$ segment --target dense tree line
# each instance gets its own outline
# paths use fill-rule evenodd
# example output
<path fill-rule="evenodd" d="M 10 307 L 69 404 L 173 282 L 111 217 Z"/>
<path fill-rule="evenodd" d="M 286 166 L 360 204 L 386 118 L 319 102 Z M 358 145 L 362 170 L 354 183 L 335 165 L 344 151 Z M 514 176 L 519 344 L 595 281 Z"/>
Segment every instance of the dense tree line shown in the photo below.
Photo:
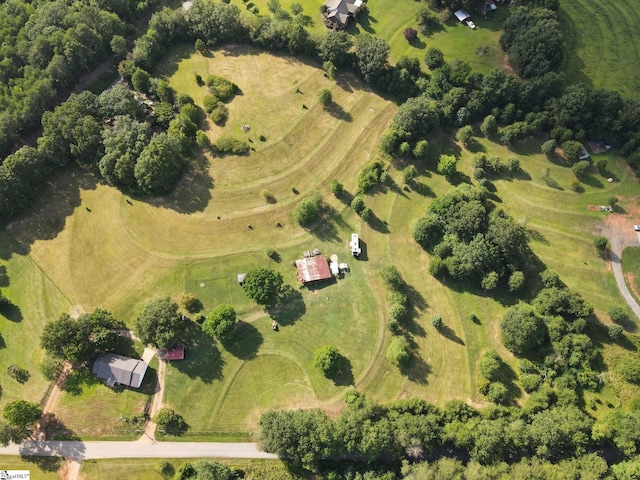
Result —
<path fill-rule="evenodd" d="M 466 451 L 472 463 L 488 471 L 492 469 L 534 471 L 557 468 L 551 464 L 562 464 L 575 473 L 588 465 L 594 465 L 583 474 L 595 476 L 569 478 L 595 478 L 609 470 L 605 461 L 595 455 L 585 455 L 603 446 L 614 448 L 623 456 L 632 459 L 640 445 L 640 432 L 631 427 L 640 421 L 639 411 L 613 413 L 597 420 L 592 419 L 577 406 L 554 395 L 548 395 L 544 404 L 532 397 L 521 408 L 493 407 L 480 411 L 460 401 L 452 401 L 439 408 L 420 399 L 400 400 L 382 406 L 360 392 L 350 391 L 346 398 L 346 408 L 336 419 L 330 419 L 320 410 L 268 411 L 259 421 L 261 445 L 266 451 L 278 454 L 305 468 L 326 473 L 335 467 L 332 461 L 340 459 L 342 473 L 349 468 L 349 460 L 369 463 L 370 468 L 378 462 L 399 466 L 403 460 L 415 462 L 425 458 L 460 454 Z M 414 466 L 405 468 L 405 473 L 415 473 L 427 467 Z M 407 478 L 464 478 L 460 477 L 432 477 L 411 476 Z"/>

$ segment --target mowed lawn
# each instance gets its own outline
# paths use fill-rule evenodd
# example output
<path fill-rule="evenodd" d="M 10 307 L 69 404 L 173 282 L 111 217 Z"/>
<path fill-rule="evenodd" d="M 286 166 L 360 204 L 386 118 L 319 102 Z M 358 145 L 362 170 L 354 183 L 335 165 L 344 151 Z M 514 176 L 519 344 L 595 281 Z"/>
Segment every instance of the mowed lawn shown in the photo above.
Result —
<path fill-rule="evenodd" d="M 567 75 L 567 83 L 583 82 L 593 87 L 619 91 L 625 97 L 637 97 L 640 86 L 640 33 L 637 28 L 640 23 L 640 6 L 637 0 L 614 0 L 607 2 L 593 2 L 589 0 L 560 0 L 559 14 L 565 38 L 565 58 L 562 71 Z"/>

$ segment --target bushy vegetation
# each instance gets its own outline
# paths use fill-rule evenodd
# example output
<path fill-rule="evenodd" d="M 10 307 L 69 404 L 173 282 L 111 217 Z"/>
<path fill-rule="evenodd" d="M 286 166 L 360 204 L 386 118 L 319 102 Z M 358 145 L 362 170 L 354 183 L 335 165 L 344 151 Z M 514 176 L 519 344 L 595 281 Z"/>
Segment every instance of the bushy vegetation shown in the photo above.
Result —
<path fill-rule="evenodd" d="M 231 135 L 221 135 L 213 144 L 215 151 L 221 154 L 227 154 L 242 155 L 248 153 L 250 149 L 249 145 L 245 142 L 236 138 Z"/>
<path fill-rule="evenodd" d="M 306 198 L 300 201 L 293 210 L 293 218 L 299 225 L 305 227 L 311 225 L 318 218 L 322 211 L 323 207 L 323 200 L 320 192 L 316 191 Z"/>
<path fill-rule="evenodd" d="M 135 331 L 142 342 L 160 348 L 168 349 L 175 346 L 185 330 L 186 325 L 178 311 L 178 304 L 174 302 L 168 297 L 164 297 L 148 302 L 142 312 L 135 321 Z"/>
<path fill-rule="evenodd" d="M 326 377 L 331 378 L 335 376 L 340 372 L 343 362 L 343 358 L 339 351 L 334 347 L 326 344 L 315 351 L 313 359 L 313 366 L 319 369 Z"/>
<path fill-rule="evenodd" d="M 227 304 L 221 304 L 211 311 L 202 325 L 202 330 L 213 338 L 222 341 L 228 338 L 235 328 L 236 322 L 236 313 L 233 307 Z"/>

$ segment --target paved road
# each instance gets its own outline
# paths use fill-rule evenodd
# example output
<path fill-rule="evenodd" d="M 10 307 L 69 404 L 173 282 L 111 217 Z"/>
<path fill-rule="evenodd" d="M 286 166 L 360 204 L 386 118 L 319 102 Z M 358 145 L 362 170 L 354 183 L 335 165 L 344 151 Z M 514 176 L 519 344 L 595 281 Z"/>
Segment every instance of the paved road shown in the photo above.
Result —
<path fill-rule="evenodd" d="M 0 448 L 0 455 L 51 456 L 61 456 L 74 461 L 81 462 L 87 459 L 114 458 L 262 458 L 271 459 L 279 458 L 275 455 L 260 451 L 255 443 L 170 442 L 131 441 L 90 441 L 86 442 L 74 441 L 45 441 L 41 442 L 26 442 L 21 445 L 10 445 L 6 447 Z"/>

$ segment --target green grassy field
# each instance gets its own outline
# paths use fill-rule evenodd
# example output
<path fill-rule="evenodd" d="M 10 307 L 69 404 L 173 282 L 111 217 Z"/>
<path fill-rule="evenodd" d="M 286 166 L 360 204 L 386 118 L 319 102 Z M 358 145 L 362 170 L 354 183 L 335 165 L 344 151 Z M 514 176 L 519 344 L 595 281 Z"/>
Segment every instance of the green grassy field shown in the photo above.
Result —
<path fill-rule="evenodd" d="M 621 260 L 626 282 L 632 294 L 638 300 L 638 294 L 640 291 L 640 279 L 638 273 L 640 270 L 640 248 L 626 248 L 623 252 Z"/>
<path fill-rule="evenodd" d="M 416 13 L 424 6 L 423 2 L 412 0 L 370 0 L 367 4 L 367 10 L 360 15 L 357 23 L 352 23 L 346 31 L 352 35 L 368 34 L 377 36 L 388 42 L 391 48 L 390 59 L 394 64 L 402 56 L 423 59 L 428 48 L 434 47 L 442 50 L 447 61 L 458 58 L 467 61 L 474 71 L 485 73 L 503 64 L 504 56 L 498 43 L 501 25 L 508 14 L 508 9 L 500 7 L 499 11 L 485 19 L 476 14 L 473 19 L 477 26 L 477 30 L 472 30 L 454 19 L 448 21 L 433 32 L 425 36 L 420 33 L 418 41 L 409 44 L 403 34 L 405 29 L 411 27 L 419 30 L 415 20 Z M 319 10 L 324 0 L 281 0 L 282 7 L 288 11 L 291 3 L 297 3 L 303 6 L 303 14 L 308 16 L 313 22 L 309 29 L 312 34 L 321 35 L 327 31 Z M 259 8 L 261 14 L 268 13 L 267 0 L 255 0 L 251 2 Z M 238 0 L 231 1 L 245 11 L 245 4 Z M 252 15 L 246 11 L 247 16 Z"/>
<path fill-rule="evenodd" d="M 80 474 L 84 480 L 96 480 L 122 478 L 130 480 L 155 480 L 162 478 L 156 468 L 160 460 L 156 459 L 111 459 L 107 460 L 88 460 L 82 463 Z M 220 459 L 216 461 L 244 471 L 244 480 L 294 480 L 312 478 L 308 473 L 304 474 L 290 471 L 283 462 L 276 460 L 230 460 Z M 198 459 L 166 459 L 175 469 L 187 461 L 194 462 Z"/>
<path fill-rule="evenodd" d="M 57 470 L 64 465 L 65 460 L 59 457 L 27 457 L 23 458 L 19 456 L 2 456 L 0 459 L 0 470 L 29 470 L 31 480 L 58 480 L 61 478 Z"/>
<path fill-rule="evenodd" d="M 616 0 L 608 2 L 596 3 L 586 0 L 560 0 L 559 17 L 561 21 L 565 40 L 565 58 L 562 70 L 567 76 L 567 83 L 581 82 L 590 86 L 618 91 L 625 97 L 637 96 L 640 88 L 640 35 L 638 28 L 640 21 L 640 6 L 637 0 Z"/>
<path fill-rule="evenodd" d="M 511 366 L 516 361 L 500 343 L 498 323 L 513 297 L 493 299 L 478 291 L 438 282 L 427 273 L 429 258 L 410 237 L 409 224 L 423 213 L 433 196 L 446 192 L 452 186 L 434 171 L 440 152 L 460 152 L 460 170 L 471 176 L 471 154 L 453 143 L 446 131 L 430 139 L 430 158 L 419 166 L 421 188 L 402 188 L 400 160 L 390 168 L 392 182 L 365 198 L 377 218 L 368 226 L 327 190 L 333 178 L 343 183 L 347 191 L 355 194 L 357 171 L 379 155 L 376 142 L 397 108 L 367 89 L 353 75 L 342 75 L 335 84 L 314 64 L 241 46 L 230 46 L 205 57 L 181 46 L 173 50 L 159 72 L 177 91 L 191 94 L 199 105 L 207 91 L 196 84 L 195 75 L 219 74 L 235 82 L 243 92 L 228 105 L 230 115 L 225 127 L 205 126 L 212 141 L 225 132 L 247 140 L 254 149 L 250 155 L 217 157 L 199 155 L 173 194 L 163 199 L 131 200 L 114 189 L 94 182 L 89 174 L 76 170 L 55 177 L 33 212 L 13 222 L 1 238 L 2 262 L 7 271 L 6 293 L 21 307 L 21 317 L 3 319 L 2 334 L 8 348 L 0 351 L 0 368 L 19 359 L 32 374 L 26 388 L 3 379 L 3 402 L 22 396 L 39 401 L 47 385 L 36 370 L 42 352 L 32 347 L 45 321 L 65 312 L 107 308 L 130 326 L 149 298 L 193 292 L 203 303 L 207 312 L 222 301 L 235 306 L 241 323 L 230 342 L 220 344 L 198 333 L 194 324 L 185 360 L 168 366 L 164 401 L 184 416 L 191 429 L 184 439 L 249 438 L 262 412 L 269 408 L 322 407 L 333 413 L 339 409 L 345 390 L 354 386 L 381 401 L 417 396 L 439 404 L 459 398 L 477 405 L 487 404 L 477 390 L 477 364 L 483 351 L 494 347 Z M 589 204 L 603 204 L 610 195 L 619 195 L 623 209 L 638 195 L 638 184 L 618 155 L 606 153 L 611 184 L 597 174 L 585 179 L 582 194 L 571 191 L 572 171 L 558 159 L 551 162 L 539 153 L 540 140 L 532 140 L 512 150 L 480 138 L 481 149 L 505 159 L 517 155 L 526 174 L 519 180 L 494 180 L 495 200 L 531 232 L 533 252 L 549 267 L 558 271 L 564 281 L 592 303 L 600 320 L 611 303 L 621 303 L 613 278 L 591 244 L 605 214 L 586 210 Z M 55 415 L 72 431 L 84 438 L 124 435 L 116 427 L 119 417 L 138 413 L 149 398 L 142 392 L 113 392 L 97 384 L 87 385 L 80 395 L 64 394 Z M 387 292 L 378 274 L 382 266 L 395 264 L 413 289 L 414 325 L 410 327 L 416 354 L 407 375 L 402 375 L 383 358 L 390 335 L 385 329 Z M 246 298 L 235 276 L 257 266 L 269 266 L 281 272 L 295 294 L 285 310 L 271 314 L 281 322 L 280 332 L 271 331 L 271 317 Z M 313 247 L 348 261 L 352 271 L 343 279 L 315 290 L 298 289 L 292 261 Z M 329 206 L 326 220 L 310 231 L 297 227 L 289 216 L 294 204 L 318 188 Z M 326 343 L 335 346 L 350 360 L 350 370 L 335 383 L 322 377 L 311 365 L 314 350 Z M 614 379 L 601 395 L 610 404 L 624 403 L 638 393 L 638 388 L 618 385 Z M 606 341 L 606 335 L 597 324 L 593 331 L 607 361 L 625 353 L 622 348 Z M 367 252 L 362 261 L 350 259 L 347 244 L 351 231 L 359 232 Z M 337 108 L 326 112 L 316 101 L 319 88 L 331 88 Z M 436 313 L 443 317 L 446 328 L 437 332 L 428 321 Z M 264 252 L 270 246 L 278 251 L 279 261 L 270 260 Z M 278 201 L 266 204 L 261 191 L 268 190 Z M 470 312 L 480 317 L 479 325 L 468 320 Z M 246 123 L 251 129 L 245 133 L 239 128 Z M 596 415 L 607 406 L 592 409 Z"/>

